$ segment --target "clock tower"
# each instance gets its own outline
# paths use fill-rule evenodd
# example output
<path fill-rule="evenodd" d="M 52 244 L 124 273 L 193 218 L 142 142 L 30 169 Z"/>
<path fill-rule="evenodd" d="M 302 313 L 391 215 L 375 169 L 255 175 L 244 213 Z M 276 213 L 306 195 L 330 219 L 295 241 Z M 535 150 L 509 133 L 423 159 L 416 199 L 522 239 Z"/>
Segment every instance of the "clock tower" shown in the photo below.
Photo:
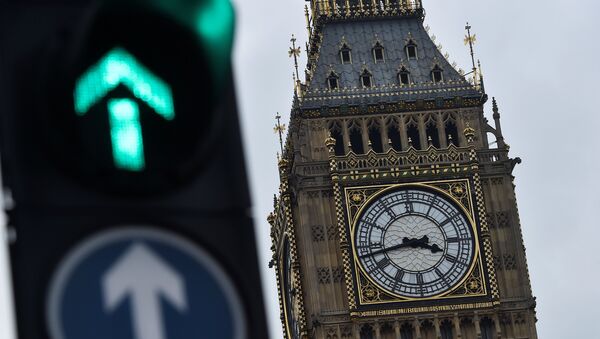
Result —
<path fill-rule="evenodd" d="M 425 13 L 420 0 L 312 0 L 306 11 L 309 35 L 306 82 L 297 79 L 289 128 L 279 161 L 280 189 L 270 218 L 273 256 L 271 263 L 277 275 L 284 337 L 288 339 L 320 338 L 427 339 L 536 338 L 535 299 L 532 295 L 513 182 L 513 169 L 520 159 L 511 157 L 501 129 L 499 107 L 494 99 L 489 106 L 480 69 L 475 66 L 467 74 L 449 62 L 423 24 Z M 465 42 L 471 46 L 475 39 L 468 26 Z M 493 123 L 484 117 L 490 105 Z M 300 52 L 294 45 L 289 54 L 295 56 Z"/>

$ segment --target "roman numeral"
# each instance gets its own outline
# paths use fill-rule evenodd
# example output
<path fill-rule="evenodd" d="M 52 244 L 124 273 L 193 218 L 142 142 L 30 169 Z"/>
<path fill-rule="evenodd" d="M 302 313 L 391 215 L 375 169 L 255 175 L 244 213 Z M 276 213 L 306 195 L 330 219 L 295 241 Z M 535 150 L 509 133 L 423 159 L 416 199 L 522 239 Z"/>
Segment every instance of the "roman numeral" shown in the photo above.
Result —
<path fill-rule="evenodd" d="M 429 215 L 430 212 L 437 200 L 437 196 L 434 196 L 429 205 L 429 207 L 426 213 L 426 215 Z"/>
<path fill-rule="evenodd" d="M 378 268 L 383 270 L 386 267 L 390 264 L 390 260 L 386 257 L 376 263 L 376 265 Z"/>
<path fill-rule="evenodd" d="M 449 286 L 449 284 L 446 279 L 443 273 L 437 268 L 435 268 L 434 272 L 440 277 L 443 283 L 447 286 Z"/>
<path fill-rule="evenodd" d="M 404 271 L 400 270 L 399 269 L 396 273 L 395 278 L 396 281 L 398 282 L 402 281 L 403 276 L 405 275 Z"/>
<path fill-rule="evenodd" d="M 449 254 L 447 254 L 446 253 L 445 258 L 452 263 L 456 263 L 457 259 L 457 258 Z"/>
<path fill-rule="evenodd" d="M 451 222 L 457 215 L 455 214 L 453 215 L 452 215 L 447 219 L 441 223 L 440 222 L 440 226 L 443 226 Z"/>
<path fill-rule="evenodd" d="M 416 277 L 417 279 L 417 284 L 421 285 L 425 282 L 423 282 L 423 277 L 421 273 L 417 273 Z"/>

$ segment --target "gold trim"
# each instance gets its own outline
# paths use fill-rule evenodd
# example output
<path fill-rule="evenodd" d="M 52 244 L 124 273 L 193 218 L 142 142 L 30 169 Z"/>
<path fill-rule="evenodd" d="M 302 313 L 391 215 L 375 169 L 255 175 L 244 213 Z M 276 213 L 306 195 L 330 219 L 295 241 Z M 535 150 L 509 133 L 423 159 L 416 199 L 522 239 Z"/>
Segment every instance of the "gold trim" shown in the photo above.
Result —
<path fill-rule="evenodd" d="M 421 313 L 442 312 L 466 310 L 488 308 L 493 308 L 496 304 L 492 302 L 483 302 L 479 303 L 460 304 L 448 305 L 429 306 L 419 307 L 412 307 L 399 309 L 379 310 L 372 311 L 352 312 L 351 317 L 369 317 L 376 316 L 399 315 Z"/>
<path fill-rule="evenodd" d="M 279 284 L 280 296 L 282 304 L 282 320 L 284 324 L 285 336 L 289 339 L 293 338 L 291 334 L 289 323 L 288 314 L 286 310 L 287 305 L 286 296 L 284 277 L 285 276 L 283 271 L 285 266 L 285 261 L 284 263 L 285 255 L 284 250 L 281 250 L 279 258 L 280 262 L 278 270 L 279 275 L 280 279 Z M 285 234 L 282 244 L 284 244 L 283 249 L 285 249 L 285 242 L 288 241 L 288 248 L 290 248 L 289 236 Z M 294 274 L 292 269 L 290 266 L 290 274 Z M 291 248 L 289 252 L 287 255 L 291 257 Z M 290 284 L 292 280 L 290 276 Z"/>
<path fill-rule="evenodd" d="M 466 186 L 467 192 L 471 192 L 471 184 L 469 179 L 458 179 L 456 180 L 445 180 L 414 183 L 371 185 L 364 186 L 348 187 L 344 188 L 347 210 L 347 215 L 350 227 L 351 244 L 353 253 L 354 269 L 356 274 L 355 279 L 358 286 L 359 301 L 361 305 L 381 304 L 395 302 L 425 301 L 430 300 L 451 299 L 469 296 L 487 296 L 487 285 L 484 278 L 484 272 L 481 253 L 480 242 L 480 236 L 475 219 L 475 209 L 472 194 L 467 194 L 468 200 L 468 206 L 454 197 L 452 193 L 441 188 L 435 185 L 444 184 L 448 184 L 451 191 L 457 184 L 462 184 Z M 458 206 L 467 218 L 473 232 L 475 244 L 475 249 L 473 259 L 469 268 L 465 273 L 461 280 L 455 284 L 452 288 L 442 293 L 433 296 L 421 298 L 413 298 L 399 295 L 390 291 L 371 279 L 362 266 L 357 260 L 357 254 L 355 244 L 355 236 L 354 232 L 357 226 L 358 217 L 370 203 L 382 195 L 389 191 L 395 190 L 402 187 L 418 187 L 433 190 L 448 198 Z M 375 301 L 366 302 L 362 292 L 359 274 L 367 279 L 372 284 L 380 289 L 386 294 L 400 299 L 394 300 Z M 451 294 L 463 286 L 467 280 L 472 278 L 476 267 L 478 267 L 479 271 L 482 289 L 482 293 L 476 293 L 452 296 Z M 356 191 L 366 189 L 375 189 L 360 205 L 357 211 L 353 214 L 350 208 L 352 206 L 349 199 L 350 195 L 354 195 Z"/>

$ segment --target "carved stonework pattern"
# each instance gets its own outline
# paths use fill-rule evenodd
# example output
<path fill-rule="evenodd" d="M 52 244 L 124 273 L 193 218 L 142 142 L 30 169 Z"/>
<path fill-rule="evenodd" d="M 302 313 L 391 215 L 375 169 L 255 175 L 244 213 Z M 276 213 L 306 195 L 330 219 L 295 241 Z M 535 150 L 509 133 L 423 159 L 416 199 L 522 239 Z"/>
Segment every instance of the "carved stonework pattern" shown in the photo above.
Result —
<path fill-rule="evenodd" d="M 343 279 L 343 269 L 340 267 L 335 267 L 331 268 L 327 267 L 318 267 L 317 272 L 318 282 L 321 284 L 337 283 L 341 283 Z"/>

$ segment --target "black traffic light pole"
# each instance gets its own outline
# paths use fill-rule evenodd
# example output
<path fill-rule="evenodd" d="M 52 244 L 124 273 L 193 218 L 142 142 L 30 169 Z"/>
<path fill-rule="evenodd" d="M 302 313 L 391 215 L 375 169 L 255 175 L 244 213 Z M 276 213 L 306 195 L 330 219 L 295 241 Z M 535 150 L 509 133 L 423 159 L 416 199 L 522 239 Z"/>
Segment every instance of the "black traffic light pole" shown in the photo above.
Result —
<path fill-rule="evenodd" d="M 232 76 L 228 62 L 227 27 L 220 31 L 224 36 L 215 39 L 202 23 L 217 14 L 229 16 L 228 0 L 188 1 L 181 7 L 118 2 L 95 3 L 58 1 L 52 4 L 4 2 L 0 8 L 0 146 L 4 184 L 12 193 L 15 207 L 6 212 L 17 238 L 10 248 L 19 338 L 86 339 L 100 338 L 169 339 L 196 337 L 227 338 L 267 338 L 256 248 Z M 196 13 L 195 22 L 181 13 Z"/>

